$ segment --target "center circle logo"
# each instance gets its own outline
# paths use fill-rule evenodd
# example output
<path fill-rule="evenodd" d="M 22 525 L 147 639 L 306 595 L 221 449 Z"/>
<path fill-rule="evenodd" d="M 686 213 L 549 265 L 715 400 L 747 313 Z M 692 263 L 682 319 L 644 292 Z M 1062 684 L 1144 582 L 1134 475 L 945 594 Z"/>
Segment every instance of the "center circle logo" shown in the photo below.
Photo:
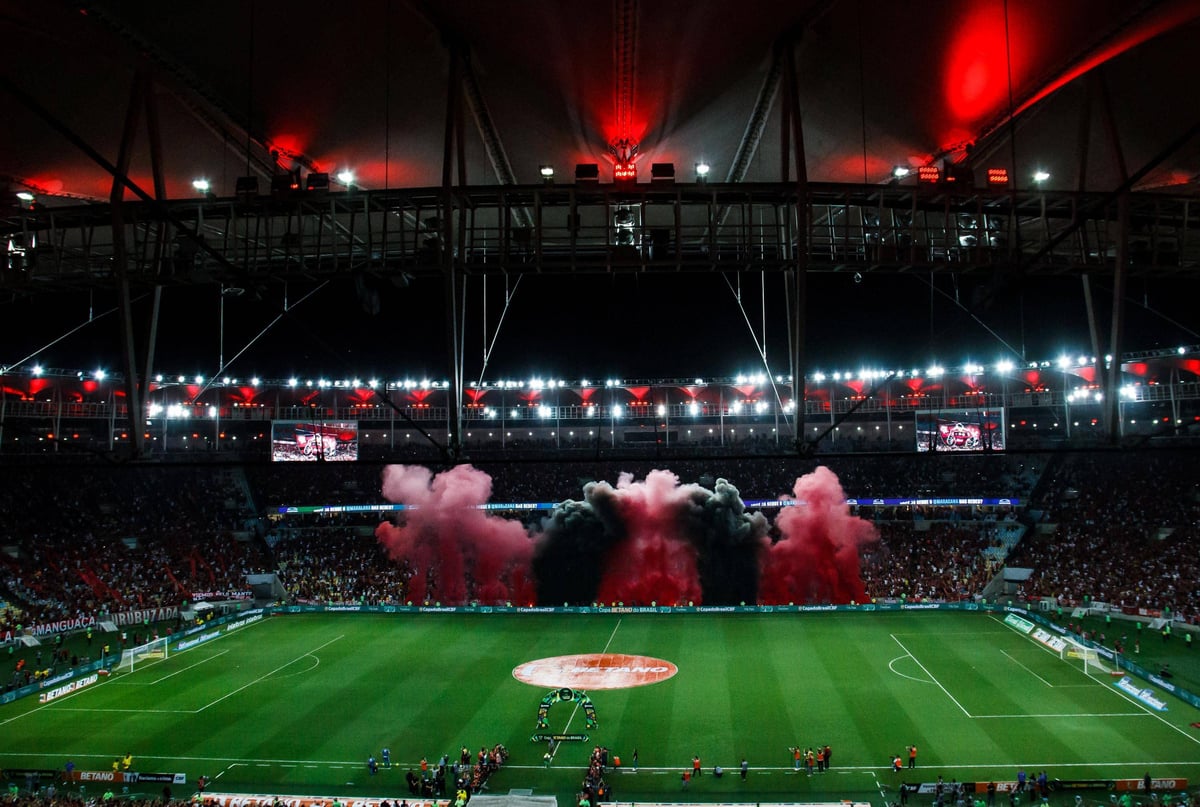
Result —
<path fill-rule="evenodd" d="M 651 657 L 636 655 L 599 653 L 558 656 L 527 662 L 513 669 L 513 677 L 522 682 L 542 688 L 573 688 L 587 691 L 629 688 L 657 683 L 673 677 L 679 669 L 671 662 Z"/>

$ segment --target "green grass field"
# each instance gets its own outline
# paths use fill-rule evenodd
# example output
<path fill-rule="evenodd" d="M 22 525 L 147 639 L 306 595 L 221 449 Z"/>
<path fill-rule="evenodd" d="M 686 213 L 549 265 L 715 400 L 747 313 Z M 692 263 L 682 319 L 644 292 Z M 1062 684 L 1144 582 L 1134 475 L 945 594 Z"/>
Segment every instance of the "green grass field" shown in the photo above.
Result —
<path fill-rule="evenodd" d="M 877 614 L 583 615 L 526 614 L 294 615 L 273 617 L 49 703 L 31 697 L 0 710 L 0 767 L 59 768 L 71 758 L 79 769 L 107 770 L 114 757 L 133 752 L 136 770 L 207 775 L 221 791 L 406 796 L 402 775 L 420 760 L 503 742 L 511 751 L 510 763 L 491 779 L 491 793 L 517 788 L 569 798 L 580 782 L 592 744 L 603 744 L 624 758 L 625 770 L 609 777 L 618 800 L 681 800 L 679 774 L 698 753 L 707 773 L 717 762 L 732 772 L 719 781 L 707 775 L 689 787 L 688 801 L 882 800 L 901 781 L 1013 779 L 1019 766 L 1065 779 L 1157 776 L 1200 777 L 1200 711 L 1168 696 L 1169 712 L 1153 712 L 1115 689 L 1107 676 L 1092 677 L 985 613 L 881 613 Z M 668 660 L 679 667 L 677 676 L 651 686 L 590 692 L 600 721 L 587 744 L 562 743 L 549 769 L 543 766 L 544 745 L 531 743 L 539 701 L 547 690 L 514 680 L 513 667 L 540 657 L 599 652 L 640 654 Z M 788 747 L 827 744 L 833 747 L 833 771 L 812 777 L 794 774 Z M 563 703 L 549 713 L 553 730 L 583 732 L 584 714 Z M 888 760 L 911 743 L 920 747 L 918 773 L 893 774 Z M 387 745 L 394 765 L 371 777 L 365 761 Z M 752 766 L 744 784 L 735 774 L 743 754 Z M 632 749 L 639 750 L 640 771 L 628 770 Z"/>

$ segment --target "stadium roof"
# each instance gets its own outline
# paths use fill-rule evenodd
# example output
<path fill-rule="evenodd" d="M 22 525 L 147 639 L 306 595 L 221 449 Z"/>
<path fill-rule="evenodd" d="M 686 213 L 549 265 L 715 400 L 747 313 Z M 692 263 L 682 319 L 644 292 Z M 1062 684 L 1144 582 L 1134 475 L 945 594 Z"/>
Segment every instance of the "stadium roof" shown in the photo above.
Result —
<path fill-rule="evenodd" d="M 116 161 L 139 65 L 147 66 L 160 127 L 166 196 L 197 197 L 192 181 L 205 178 L 216 196 L 232 196 L 238 177 L 284 170 L 318 171 L 365 189 L 437 187 L 442 181 L 450 74 L 465 77 L 464 173 L 468 185 L 539 184 L 550 165 L 557 182 L 570 183 L 577 163 L 597 163 L 606 182 L 617 159 L 635 152 L 642 182 L 654 163 L 673 163 L 678 179 L 690 182 L 702 161 L 717 181 L 778 182 L 783 174 L 780 117 L 789 83 L 778 75 L 780 49 L 793 45 L 808 178 L 815 182 L 887 184 L 895 166 L 974 164 L 1009 168 L 1017 187 L 1032 187 L 1034 171 L 1045 171 L 1047 190 L 1109 192 L 1136 173 L 1135 189 L 1194 198 L 1200 173 L 1199 117 L 1183 72 L 1200 31 L 1199 0 L 982 0 L 912 4 L 857 0 L 731 3 L 619 0 L 603 3 L 380 0 L 332 5 L 319 2 L 20 2 L 3 0 L 5 123 L 0 131 L 0 176 L 45 207 L 110 198 L 112 175 L 62 133 L 68 131 L 106 160 Z M 470 298 L 468 354 L 491 354 L 489 373 L 683 374 L 736 372 L 759 355 L 757 339 L 787 372 L 782 286 L 772 280 L 714 274 L 702 277 L 531 278 L 516 285 L 505 323 L 494 343 L 502 281 Z M 815 361 L 959 362 L 1090 350 L 1079 280 L 997 275 L 980 279 L 835 276 L 813 280 L 808 319 L 809 351 Z M 436 377 L 446 371 L 440 283 L 384 288 L 380 315 L 364 309 L 361 289 L 325 289 L 271 327 L 283 297 L 222 299 L 217 291 L 172 290 L 164 300 L 161 348 L 209 373 L 245 347 L 239 375 L 317 370 L 423 368 Z M 1129 348 L 1162 347 L 1196 341 L 1195 277 L 1140 281 L 1129 289 Z M 109 308 L 110 298 L 92 290 L 50 300 L 10 297 L 1 334 L 15 361 Z M 114 316 L 58 344 L 50 363 L 78 367 L 117 354 Z M 130 179 L 152 189 L 150 140 L 143 124 L 131 152 Z"/>

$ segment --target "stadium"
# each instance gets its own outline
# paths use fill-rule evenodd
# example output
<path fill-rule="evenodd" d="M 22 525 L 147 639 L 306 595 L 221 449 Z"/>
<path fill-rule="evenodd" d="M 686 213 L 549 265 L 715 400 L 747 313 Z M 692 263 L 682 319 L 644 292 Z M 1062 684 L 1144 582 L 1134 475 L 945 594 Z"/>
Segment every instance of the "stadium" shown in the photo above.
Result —
<path fill-rule="evenodd" d="M 224 807 L 574 807 L 701 804 L 809 807 L 1168 807 L 1200 797 L 1200 346 L 1197 202 L 1200 120 L 1179 79 L 1200 28 L 1197 0 L 884 4 L 876 1 L 581 3 L 376 0 L 354 3 L 3 2 L 0 308 L 0 799 L 16 807 L 89 807 L 114 802 Z"/>

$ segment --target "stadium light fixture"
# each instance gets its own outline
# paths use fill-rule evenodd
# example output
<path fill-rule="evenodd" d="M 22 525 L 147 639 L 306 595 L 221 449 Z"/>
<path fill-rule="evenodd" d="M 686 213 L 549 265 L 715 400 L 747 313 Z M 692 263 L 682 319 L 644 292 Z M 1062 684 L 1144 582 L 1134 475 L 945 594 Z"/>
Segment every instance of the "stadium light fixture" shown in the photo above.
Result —
<path fill-rule="evenodd" d="M 623 412 L 623 407 L 619 404 L 615 404 L 612 408 L 612 412 L 614 419 L 621 417 Z"/>
<path fill-rule="evenodd" d="M 892 177 L 896 179 L 901 179 L 911 175 L 911 170 L 908 166 L 902 165 L 895 165 L 892 170 Z"/>
<path fill-rule="evenodd" d="M 1007 360 L 1001 360 L 996 366 L 996 370 L 1001 373 L 1011 373 L 1014 369 L 1014 362 Z"/>
<path fill-rule="evenodd" d="M 250 382 L 253 387 L 256 387 L 260 385 L 261 381 L 259 377 L 256 376 L 251 378 L 251 382 Z"/>
<path fill-rule="evenodd" d="M 544 183 L 549 184 L 553 183 L 554 174 L 554 170 L 553 166 L 547 164 L 539 165 L 539 171 Z"/>
<path fill-rule="evenodd" d="M 106 372 L 102 369 L 97 369 L 93 374 L 95 379 L 98 381 L 103 381 L 106 377 Z"/>
<path fill-rule="evenodd" d="M 688 409 L 689 414 L 693 416 L 698 416 L 700 412 L 700 408 L 698 404 L 694 401 L 689 404 Z"/>
<path fill-rule="evenodd" d="M 1070 359 L 1066 356 L 1061 356 L 1057 359 L 1056 363 L 1059 369 L 1066 370 L 1070 365 Z"/>
<path fill-rule="evenodd" d="M 192 187 L 198 192 L 202 194 L 208 194 L 211 189 L 211 185 L 208 179 L 202 178 L 198 178 L 192 181 Z"/>
<path fill-rule="evenodd" d="M 204 383 L 204 379 L 202 375 L 196 375 L 194 378 L 194 383 L 199 385 Z"/>
<path fill-rule="evenodd" d="M 550 406 L 543 405 L 538 408 L 538 412 L 539 416 L 543 419 L 547 419 L 551 416 L 552 412 Z"/>
<path fill-rule="evenodd" d="M 826 379 L 825 373 L 820 372 L 814 373 L 813 380 L 817 383 L 823 383 Z"/>
<path fill-rule="evenodd" d="M 39 364 L 35 364 L 32 368 L 32 374 L 35 376 L 41 376 L 43 371 L 43 367 Z"/>
<path fill-rule="evenodd" d="M 659 417 L 665 416 L 667 411 L 665 405 L 659 404 L 656 409 L 656 413 Z"/>
<path fill-rule="evenodd" d="M 25 202 L 31 202 L 35 200 L 34 194 L 28 191 L 17 191 L 16 196 L 20 201 Z"/>
<path fill-rule="evenodd" d="M 944 372 L 944 368 L 938 365 L 934 365 L 927 369 L 926 374 L 932 378 L 937 378 L 942 376 Z"/>
<path fill-rule="evenodd" d="M 293 377 L 288 380 L 288 387 L 295 388 L 298 384 L 298 379 Z"/>
<path fill-rule="evenodd" d="M 343 169 L 337 173 L 336 178 L 339 183 L 348 187 L 354 184 L 356 177 L 355 173 L 351 170 L 347 169 Z"/>
<path fill-rule="evenodd" d="M 1032 176 L 1034 183 L 1042 183 L 1050 179 L 1050 173 L 1043 169 L 1038 169 Z"/>
<path fill-rule="evenodd" d="M 711 166 L 705 161 L 701 160 L 695 164 L 694 168 L 697 182 L 706 182 L 711 170 Z"/>

